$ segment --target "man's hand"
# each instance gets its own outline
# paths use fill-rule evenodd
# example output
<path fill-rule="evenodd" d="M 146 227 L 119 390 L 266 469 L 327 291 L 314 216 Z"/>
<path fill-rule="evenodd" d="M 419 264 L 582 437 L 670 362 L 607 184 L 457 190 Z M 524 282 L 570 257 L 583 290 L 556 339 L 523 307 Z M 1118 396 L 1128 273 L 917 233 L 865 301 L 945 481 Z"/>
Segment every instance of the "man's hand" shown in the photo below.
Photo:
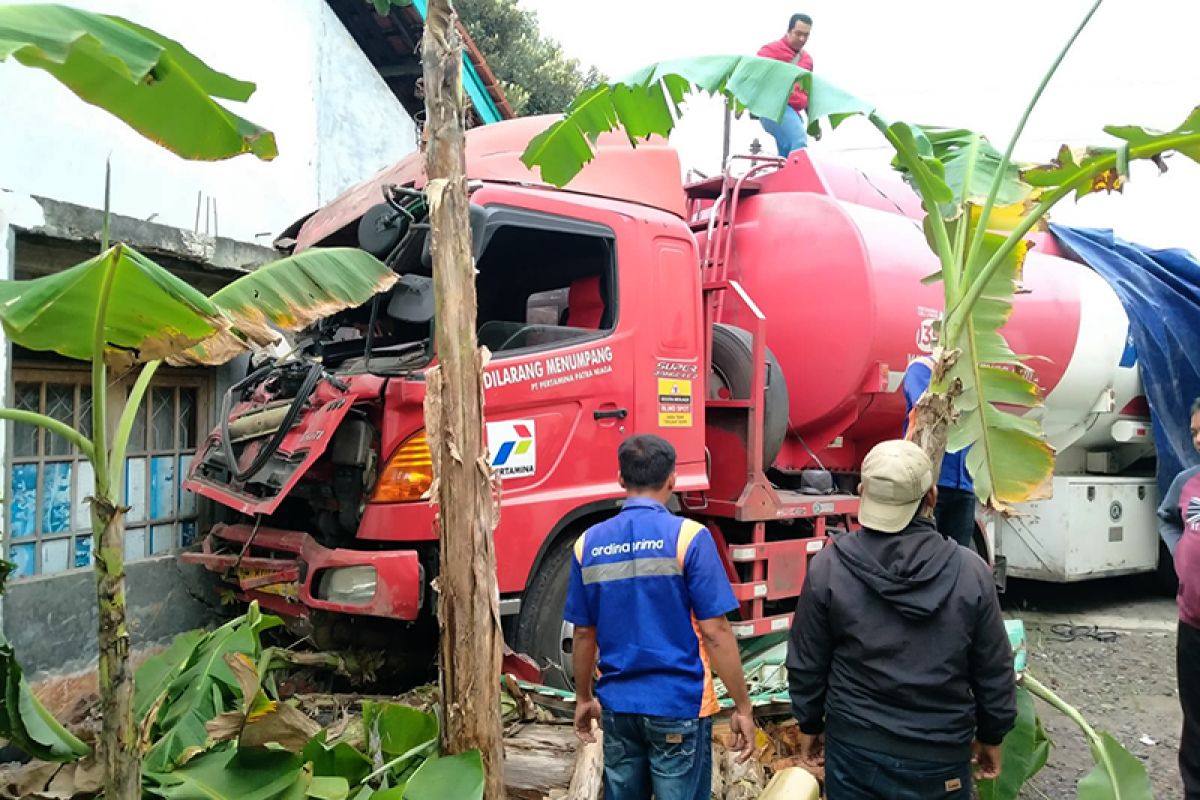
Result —
<path fill-rule="evenodd" d="M 800 733 L 800 757 L 808 766 L 818 767 L 823 766 L 825 761 L 824 752 L 824 734 L 808 734 Z"/>
<path fill-rule="evenodd" d="M 975 772 L 977 778 L 988 780 L 997 778 L 1001 772 L 1002 754 L 1001 746 L 984 744 L 975 739 L 972 744 L 973 756 L 972 760 L 976 767 Z"/>
<path fill-rule="evenodd" d="M 601 707 L 598 701 L 594 697 L 586 701 L 577 700 L 575 710 L 575 731 L 579 739 L 585 743 L 594 743 L 596 739 L 593 731 L 593 723 L 598 725 L 601 717 Z"/>
<path fill-rule="evenodd" d="M 747 710 L 743 711 L 735 710 L 730 718 L 730 729 L 733 736 L 730 748 L 739 753 L 738 763 L 746 762 L 752 755 L 755 747 L 756 728 L 751 711 Z"/>

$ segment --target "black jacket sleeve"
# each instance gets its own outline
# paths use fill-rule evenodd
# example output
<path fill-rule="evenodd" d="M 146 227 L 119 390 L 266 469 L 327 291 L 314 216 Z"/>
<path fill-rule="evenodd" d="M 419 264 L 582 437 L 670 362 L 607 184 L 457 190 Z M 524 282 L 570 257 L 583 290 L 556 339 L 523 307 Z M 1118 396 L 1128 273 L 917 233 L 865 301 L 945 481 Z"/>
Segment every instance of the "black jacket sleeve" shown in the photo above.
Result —
<path fill-rule="evenodd" d="M 799 598 L 791 629 L 787 660 L 790 693 L 794 714 L 803 733 L 816 734 L 824 732 L 825 701 L 832 658 L 832 637 L 829 625 L 829 563 L 833 556 L 830 548 L 812 558 Z"/>
<path fill-rule="evenodd" d="M 1016 685 L 1013 655 L 992 578 L 984 563 L 980 561 L 975 566 L 981 583 L 980 601 L 970 651 L 969 679 L 976 706 L 976 738 L 984 744 L 999 745 L 1016 722 Z"/>

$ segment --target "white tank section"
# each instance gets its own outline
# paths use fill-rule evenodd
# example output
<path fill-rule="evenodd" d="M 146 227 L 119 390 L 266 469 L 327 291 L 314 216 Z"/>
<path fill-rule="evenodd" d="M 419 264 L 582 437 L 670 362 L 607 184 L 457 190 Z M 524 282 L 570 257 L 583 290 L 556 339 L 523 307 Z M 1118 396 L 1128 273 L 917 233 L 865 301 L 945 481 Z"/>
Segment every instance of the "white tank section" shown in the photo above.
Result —
<path fill-rule="evenodd" d="M 1047 438 L 1059 454 L 1059 473 L 1082 471 L 1086 450 L 1110 450 L 1126 446 L 1145 448 L 1148 444 L 1144 439 L 1119 441 L 1114 436 L 1114 424 L 1129 416 L 1121 413 L 1134 400 L 1143 394 L 1137 366 L 1130 344 L 1128 318 L 1116 294 L 1100 276 L 1090 270 L 1080 270 L 1077 277 L 1081 294 L 1079 330 L 1072 357 L 1059 383 L 1045 399 L 1040 415 Z"/>

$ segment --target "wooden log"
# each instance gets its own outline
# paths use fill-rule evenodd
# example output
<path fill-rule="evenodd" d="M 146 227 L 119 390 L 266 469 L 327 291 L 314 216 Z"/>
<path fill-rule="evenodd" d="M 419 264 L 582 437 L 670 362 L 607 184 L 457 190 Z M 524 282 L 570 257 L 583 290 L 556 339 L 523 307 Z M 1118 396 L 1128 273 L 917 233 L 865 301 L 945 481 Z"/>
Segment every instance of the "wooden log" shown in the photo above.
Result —
<path fill-rule="evenodd" d="M 603 751 L 603 733 L 593 720 L 592 727 L 596 742 L 579 744 L 572 778 L 566 800 L 598 800 L 602 791 L 604 766 Z"/>
<path fill-rule="evenodd" d="M 504 739 L 504 774 L 508 800 L 542 800 L 557 793 L 564 796 L 570 786 L 575 768 L 578 741 L 570 725 L 531 724 L 524 726 L 515 734 Z"/>

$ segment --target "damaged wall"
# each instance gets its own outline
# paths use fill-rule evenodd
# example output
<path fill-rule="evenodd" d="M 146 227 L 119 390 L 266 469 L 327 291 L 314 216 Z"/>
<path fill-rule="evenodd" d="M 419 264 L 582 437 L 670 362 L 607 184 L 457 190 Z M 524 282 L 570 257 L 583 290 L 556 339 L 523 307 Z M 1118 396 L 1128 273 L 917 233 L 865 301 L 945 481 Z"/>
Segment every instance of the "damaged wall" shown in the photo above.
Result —
<path fill-rule="evenodd" d="M 12 581 L 4 598 L 4 631 L 27 675 L 33 680 L 52 674 L 77 672 L 94 666 L 97 655 L 96 637 L 98 624 L 94 574 L 89 568 L 62 574 Z M 219 618 L 220 610 L 211 576 L 201 568 L 181 563 L 174 555 L 169 555 L 127 564 L 128 608 L 133 648 L 137 650 L 169 639 L 179 632 L 209 625 Z"/>
<path fill-rule="evenodd" d="M 89 513 L 85 499 L 92 491 L 90 464 L 64 442 L 22 425 L 0 424 L 0 489 L 6 500 L 0 515 L 0 535 L 4 557 L 18 564 L 0 604 L 0 621 L 23 667 L 36 680 L 86 669 L 94 665 L 97 621 Z M 220 368 L 179 370 L 163 367 L 155 377 L 134 430 L 125 464 L 127 518 L 125 548 L 131 632 L 135 649 L 157 644 L 184 630 L 209 625 L 221 612 L 210 574 L 179 562 L 176 555 L 206 530 L 210 517 L 208 506 L 178 486 L 196 448 L 211 430 L 221 392 L 246 374 L 248 358 L 242 357 Z M 0 275 L 21 279 L 59 271 L 94 255 L 100 216 L 98 210 L 0 191 Z M 190 232 L 116 215 L 111 219 L 113 236 L 127 242 L 207 294 L 278 255 L 271 249 L 220 238 L 195 236 Z M 84 430 L 89 408 L 91 384 L 87 363 L 15 348 L 5 338 L 0 353 L 0 403 L 46 413 Z M 134 375 L 112 375 L 109 379 L 131 381 Z"/>

